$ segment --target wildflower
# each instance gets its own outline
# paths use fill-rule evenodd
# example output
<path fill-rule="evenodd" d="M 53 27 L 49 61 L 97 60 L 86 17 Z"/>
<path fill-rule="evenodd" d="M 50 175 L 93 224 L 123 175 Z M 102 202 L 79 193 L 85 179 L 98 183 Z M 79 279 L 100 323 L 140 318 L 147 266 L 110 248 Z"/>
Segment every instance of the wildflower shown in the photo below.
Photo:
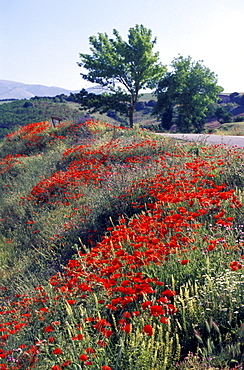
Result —
<path fill-rule="evenodd" d="M 78 336 L 74 336 L 73 335 L 72 340 L 82 340 L 83 339 L 83 335 L 81 334 L 76 335 Z"/>
<path fill-rule="evenodd" d="M 176 292 L 174 291 L 169 290 L 171 289 L 166 289 L 165 291 L 161 293 L 163 295 L 169 298 L 170 297 L 177 295 L 176 294 Z"/>
<path fill-rule="evenodd" d="M 189 260 L 187 259 L 181 261 L 181 265 L 185 265 L 188 264 Z"/>
<path fill-rule="evenodd" d="M 68 360 L 64 362 L 60 365 L 63 367 L 69 366 L 71 363 L 71 362 L 72 361 Z"/>
<path fill-rule="evenodd" d="M 59 348 L 55 348 L 52 353 L 57 355 L 61 355 L 63 353 L 61 349 Z"/>
<path fill-rule="evenodd" d="M 94 353 L 95 352 L 93 348 L 89 347 L 85 350 L 87 352 L 85 353 L 91 354 L 89 353 Z"/>
<path fill-rule="evenodd" d="M 135 311 L 131 314 L 134 314 L 132 315 L 136 317 L 140 315 L 140 311 Z"/>
<path fill-rule="evenodd" d="M 163 316 L 160 320 L 161 323 L 166 324 L 168 323 L 168 318 L 164 317 Z"/>
<path fill-rule="evenodd" d="M 148 324 L 144 326 L 143 331 L 147 334 L 149 335 L 147 336 L 152 336 L 153 334 L 153 329 L 151 325 Z"/>
<path fill-rule="evenodd" d="M 53 326 L 48 326 L 43 330 L 48 333 L 49 332 L 54 331 L 54 330 Z"/>
<path fill-rule="evenodd" d="M 126 334 L 129 334 L 131 332 L 132 328 L 131 324 L 128 324 L 126 325 L 122 328 L 123 332 L 124 330 Z"/>
<path fill-rule="evenodd" d="M 45 307 L 43 307 L 39 309 L 40 312 L 44 312 L 47 313 L 50 311 Z"/>
<path fill-rule="evenodd" d="M 230 267 L 233 271 L 237 271 L 238 269 L 242 269 L 242 265 L 239 263 L 237 262 L 239 261 L 234 261 L 230 263 Z"/>
<path fill-rule="evenodd" d="M 54 370 L 62 370 L 60 366 L 58 365 L 54 365 L 54 367 L 53 365 L 51 369 Z"/>
<path fill-rule="evenodd" d="M 123 313 L 123 317 L 126 318 L 130 318 L 131 316 L 131 314 L 127 311 Z"/>
<path fill-rule="evenodd" d="M 87 361 L 88 360 L 88 356 L 85 354 L 83 354 L 79 356 L 80 361 Z"/>
<path fill-rule="evenodd" d="M 102 370 L 112 370 L 111 367 L 107 366 L 108 365 L 103 365 L 102 368 Z"/>
<path fill-rule="evenodd" d="M 105 337 L 108 338 L 114 333 L 110 330 L 104 330 L 102 331 Z"/>
<path fill-rule="evenodd" d="M 143 302 L 141 305 L 144 310 L 149 306 L 152 305 L 151 301 L 145 301 L 147 302 Z"/>
<path fill-rule="evenodd" d="M 60 323 L 60 321 L 55 321 L 50 324 L 54 325 L 59 325 Z"/>
<path fill-rule="evenodd" d="M 163 315 L 165 312 L 163 308 L 162 307 L 162 306 L 157 305 L 153 305 L 150 307 L 151 313 L 152 315 L 156 317 L 160 315 Z"/>

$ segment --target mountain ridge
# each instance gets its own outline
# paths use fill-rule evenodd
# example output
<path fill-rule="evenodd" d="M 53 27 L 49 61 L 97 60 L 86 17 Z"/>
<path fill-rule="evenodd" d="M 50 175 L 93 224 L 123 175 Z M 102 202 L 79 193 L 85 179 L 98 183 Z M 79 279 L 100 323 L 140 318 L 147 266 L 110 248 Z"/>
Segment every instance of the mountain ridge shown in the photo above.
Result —
<path fill-rule="evenodd" d="M 49 86 L 38 84 L 27 84 L 20 82 L 13 81 L 0 79 L 0 100 L 11 99 L 28 99 L 35 96 L 55 96 L 60 94 L 64 94 L 68 95 L 72 92 L 74 93 L 80 90 L 69 90 L 64 88 L 53 86 Z"/>

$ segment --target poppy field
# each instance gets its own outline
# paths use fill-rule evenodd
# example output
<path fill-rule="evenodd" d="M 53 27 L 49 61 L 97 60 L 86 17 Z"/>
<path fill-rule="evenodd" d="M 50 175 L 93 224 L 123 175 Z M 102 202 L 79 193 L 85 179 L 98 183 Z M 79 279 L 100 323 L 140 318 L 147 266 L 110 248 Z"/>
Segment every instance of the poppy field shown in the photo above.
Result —
<path fill-rule="evenodd" d="M 66 122 L 53 129 L 48 121 L 30 124 L 7 136 L 0 146 L 0 183 L 1 199 L 0 224 L 0 370 L 21 369 L 59 370 L 64 369 L 136 370 L 209 369 L 244 369 L 244 219 L 243 214 L 244 156 L 243 149 L 221 145 L 210 146 L 203 143 L 182 143 L 138 128 L 128 129 L 89 119 L 84 123 Z"/>

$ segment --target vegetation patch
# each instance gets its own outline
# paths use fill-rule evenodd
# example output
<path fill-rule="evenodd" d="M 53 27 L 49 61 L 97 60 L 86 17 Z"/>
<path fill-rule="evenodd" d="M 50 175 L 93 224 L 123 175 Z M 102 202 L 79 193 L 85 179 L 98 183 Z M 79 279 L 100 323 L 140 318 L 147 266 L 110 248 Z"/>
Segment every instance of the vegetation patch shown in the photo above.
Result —
<path fill-rule="evenodd" d="M 0 189 L 1 193 L 0 234 L 0 369 L 94 369 L 109 370 L 234 369 L 243 369 L 244 308 L 243 269 L 244 260 L 243 195 L 243 149 L 220 145 L 206 146 L 202 143 L 180 143 L 139 128 L 126 129 L 100 121 L 88 120 L 84 122 L 65 122 L 54 129 L 48 121 L 29 124 L 6 136 L 0 147 Z"/>

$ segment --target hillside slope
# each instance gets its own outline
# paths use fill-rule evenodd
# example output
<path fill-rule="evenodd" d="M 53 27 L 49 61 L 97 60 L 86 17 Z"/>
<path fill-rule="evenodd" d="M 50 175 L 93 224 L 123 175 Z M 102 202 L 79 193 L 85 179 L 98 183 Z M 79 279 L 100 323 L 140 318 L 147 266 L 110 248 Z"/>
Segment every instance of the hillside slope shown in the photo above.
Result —
<path fill-rule="evenodd" d="M 38 84 L 27 84 L 19 82 L 6 80 L 0 80 L 0 100 L 7 99 L 27 99 L 36 96 L 55 96 L 60 94 L 64 94 L 69 95 L 72 90 L 62 88 L 53 86 L 46 86 Z"/>

